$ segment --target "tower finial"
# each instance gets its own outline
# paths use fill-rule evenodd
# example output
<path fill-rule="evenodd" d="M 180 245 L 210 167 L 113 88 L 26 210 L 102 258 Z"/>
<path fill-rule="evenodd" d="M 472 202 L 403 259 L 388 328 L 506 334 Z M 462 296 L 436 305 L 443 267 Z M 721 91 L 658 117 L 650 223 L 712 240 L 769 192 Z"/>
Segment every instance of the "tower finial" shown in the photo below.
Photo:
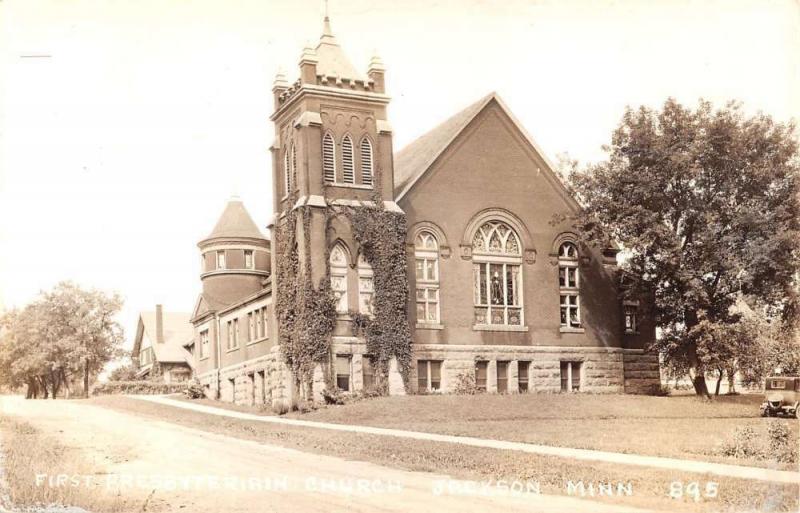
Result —
<path fill-rule="evenodd" d="M 333 36 L 331 27 L 330 22 L 328 7 L 328 0 L 325 0 L 325 13 L 323 31 L 323 37 L 331 37 Z"/>

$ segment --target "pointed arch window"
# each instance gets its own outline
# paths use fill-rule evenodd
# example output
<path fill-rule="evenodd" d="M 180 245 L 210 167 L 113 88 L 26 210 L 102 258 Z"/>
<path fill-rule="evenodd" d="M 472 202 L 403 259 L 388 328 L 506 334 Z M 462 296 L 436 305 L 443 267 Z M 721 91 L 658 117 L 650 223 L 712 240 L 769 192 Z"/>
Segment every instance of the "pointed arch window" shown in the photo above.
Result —
<path fill-rule="evenodd" d="M 373 150 L 371 142 L 367 136 L 362 138 L 360 145 L 361 171 L 361 176 L 362 184 L 367 185 L 372 185 L 373 183 L 374 164 L 373 159 Z"/>
<path fill-rule="evenodd" d="M 417 323 L 432 324 L 438 324 L 440 320 L 439 295 L 439 263 L 438 242 L 434 234 L 429 231 L 425 230 L 419 233 L 415 239 L 415 277 L 416 299 L 416 313 Z"/>
<path fill-rule="evenodd" d="M 352 139 L 349 135 L 345 135 L 342 141 L 342 161 L 343 183 L 349 184 L 353 184 L 355 176 L 354 169 L 354 145 Z"/>
<path fill-rule="evenodd" d="M 357 267 L 358 271 L 359 303 L 359 312 L 370 316 L 374 315 L 374 275 L 372 267 L 366 260 L 362 254 L 359 254 L 358 263 Z"/>
<path fill-rule="evenodd" d="M 476 325 L 498 325 L 521 326 L 523 322 L 522 274 L 521 270 L 522 250 L 519 237 L 511 227 L 500 221 L 489 221 L 480 226 L 473 235 L 472 243 L 474 296 L 474 321 Z"/>
<path fill-rule="evenodd" d="M 558 255 L 559 277 L 560 311 L 560 324 L 562 328 L 581 328 L 580 297 L 579 291 L 580 287 L 579 258 L 578 250 L 576 244 L 570 241 L 561 244 Z"/>
<path fill-rule="evenodd" d="M 285 194 L 288 195 L 291 191 L 291 182 L 290 155 L 290 151 L 287 147 L 287 149 L 284 153 L 284 182 Z"/>
<path fill-rule="evenodd" d="M 325 182 L 335 182 L 336 176 L 335 142 L 333 137 L 329 131 L 323 136 L 322 145 L 323 175 Z"/>
<path fill-rule="evenodd" d="M 331 251 L 329 259 L 330 266 L 331 286 L 336 302 L 336 309 L 337 313 L 348 313 L 348 307 L 347 273 L 348 263 L 348 254 L 340 242 Z"/>

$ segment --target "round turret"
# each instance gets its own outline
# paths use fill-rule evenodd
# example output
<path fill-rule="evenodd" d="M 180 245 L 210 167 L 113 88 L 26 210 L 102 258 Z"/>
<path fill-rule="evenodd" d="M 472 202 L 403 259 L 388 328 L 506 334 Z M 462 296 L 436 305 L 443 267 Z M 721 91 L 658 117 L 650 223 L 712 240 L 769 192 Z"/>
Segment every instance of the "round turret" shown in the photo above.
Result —
<path fill-rule="evenodd" d="M 261 232 L 238 197 L 233 197 L 229 201 L 214 228 L 208 236 L 198 243 L 201 253 L 201 277 L 204 298 L 220 306 L 227 306 L 263 290 L 263 280 L 270 275 L 270 242 Z"/>

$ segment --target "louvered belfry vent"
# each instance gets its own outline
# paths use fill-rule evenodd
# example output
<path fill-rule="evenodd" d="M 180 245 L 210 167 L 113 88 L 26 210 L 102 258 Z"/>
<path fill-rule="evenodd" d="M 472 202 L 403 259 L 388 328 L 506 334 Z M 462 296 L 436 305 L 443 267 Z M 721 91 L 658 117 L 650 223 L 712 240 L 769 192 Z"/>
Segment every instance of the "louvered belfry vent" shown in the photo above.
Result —
<path fill-rule="evenodd" d="M 322 145 L 323 169 L 324 182 L 335 182 L 336 177 L 335 168 L 335 143 L 331 133 L 326 133 L 323 138 Z"/>
<path fill-rule="evenodd" d="M 347 184 L 352 184 L 355 182 L 354 177 L 355 177 L 354 170 L 354 148 L 352 138 L 346 134 L 342 141 L 342 156 L 343 178 L 343 182 Z"/>
<path fill-rule="evenodd" d="M 367 137 L 364 137 L 361 142 L 360 146 L 361 154 L 361 165 L 362 183 L 365 185 L 373 185 L 373 156 L 372 145 L 370 141 Z"/>

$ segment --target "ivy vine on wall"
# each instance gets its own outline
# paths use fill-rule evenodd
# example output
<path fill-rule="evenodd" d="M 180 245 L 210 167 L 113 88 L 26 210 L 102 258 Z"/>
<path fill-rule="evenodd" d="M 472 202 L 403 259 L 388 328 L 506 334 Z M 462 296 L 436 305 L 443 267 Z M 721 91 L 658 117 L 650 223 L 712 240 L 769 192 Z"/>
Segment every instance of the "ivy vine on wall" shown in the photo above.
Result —
<path fill-rule="evenodd" d="M 406 389 L 408 389 L 411 363 L 411 335 L 407 314 L 408 286 L 406 252 L 406 219 L 404 214 L 387 210 L 377 191 L 372 203 L 357 207 L 345 206 L 331 206 L 324 209 L 326 238 L 330 221 L 334 215 L 344 215 L 349 221 L 360 252 L 373 269 L 373 317 L 351 312 L 353 332 L 364 337 L 369 355 L 373 363 L 377 392 L 388 393 L 389 362 L 395 358 Z M 282 220 L 276 224 L 274 235 L 276 258 L 277 297 L 275 303 L 280 336 L 279 340 L 285 360 L 295 376 L 296 385 L 306 391 L 306 397 L 310 397 L 314 369 L 318 364 L 323 367 L 328 390 L 334 388 L 332 357 L 332 336 L 336 321 L 335 299 L 331 289 L 328 248 L 331 242 L 326 240 L 325 273 L 319 283 L 314 284 L 312 278 L 310 228 L 312 212 L 311 207 L 301 206 L 286 212 Z M 298 248 L 301 243 L 305 257 L 301 265 Z M 375 183 L 375 189 L 380 191 L 380 183 Z M 302 222 L 302 230 L 298 230 L 298 222 Z M 298 240 L 298 233 L 302 234 L 302 240 Z M 295 203 L 292 197 L 288 204 Z"/>
<path fill-rule="evenodd" d="M 311 397 L 311 387 L 315 365 L 329 366 L 332 336 L 335 320 L 335 305 L 328 272 L 315 287 L 312 278 L 310 258 L 306 258 L 301 269 L 297 238 L 299 217 L 302 222 L 302 242 L 305 255 L 310 255 L 311 250 L 309 233 L 311 212 L 307 206 L 287 212 L 282 223 L 277 224 L 274 236 L 277 254 L 276 271 L 277 284 L 276 313 L 279 324 L 280 342 L 284 359 L 293 372 L 297 386 L 306 392 L 306 397 Z M 329 372 L 324 374 L 330 387 Z"/>

